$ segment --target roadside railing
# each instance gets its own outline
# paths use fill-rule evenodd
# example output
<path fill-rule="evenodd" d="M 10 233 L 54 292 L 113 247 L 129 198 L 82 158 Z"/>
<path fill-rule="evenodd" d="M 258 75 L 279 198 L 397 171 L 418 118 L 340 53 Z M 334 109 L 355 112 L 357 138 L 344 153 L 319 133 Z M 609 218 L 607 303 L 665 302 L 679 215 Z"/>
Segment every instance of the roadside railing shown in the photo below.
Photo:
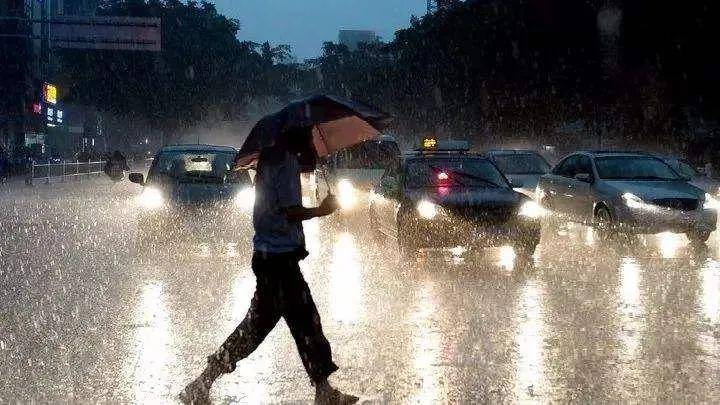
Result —
<path fill-rule="evenodd" d="M 106 161 L 102 160 L 94 161 L 65 161 L 58 163 L 33 163 L 26 175 L 25 180 L 26 184 L 31 185 L 37 181 L 42 181 L 48 184 L 52 182 L 63 182 L 73 178 L 79 180 L 104 173 Z M 135 160 L 129 159 L 128 162 L 132 170 L 145 171 L 151 166 L 153 159 L 145 159 Z"/>
<path fill-rule="evenodd" d="M 31 184 L 35 181 L 41 180 L 49 183 L 55 180 L 64 181 L 71 178 L 81 179 L 81 178 L 104 173 L 103 169 L 105 165 L 106 161 L 83 161 L 67 162 L 65 161 L 60 163 L 33 163 L 30 169 L 26 183 Z"/>

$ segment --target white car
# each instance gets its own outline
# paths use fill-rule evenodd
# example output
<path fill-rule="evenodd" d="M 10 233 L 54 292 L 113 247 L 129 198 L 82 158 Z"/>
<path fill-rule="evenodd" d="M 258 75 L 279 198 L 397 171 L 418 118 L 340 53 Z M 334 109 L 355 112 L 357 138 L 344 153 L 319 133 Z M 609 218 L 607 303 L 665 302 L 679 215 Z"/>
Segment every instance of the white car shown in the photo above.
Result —
<path fill-rule="evenodd" d="M 153 237 L 204 237 L 227 229 L 228 234 L 236 233 L 239 225 L 248 225 L 254 203 L 254 191 L 249 174 L 245 171 L 232 171 L 233 163 L 237 152 L 234 148 L 210 145 L 176 145 L 162 148 L 155 157 L 146 179 L 141 173 L 130 173 L 129 180 L 144 187 L 137 199 L 139 228 L 142 236 Z"/>
<path fill-rule="evenodd" d="M 681 175 L 687 179 L 690 183 L 704 190 L 708 193 L 715 196 L 720 196 L 720 181 L 719 181 L 697 171 L 687 159 L 676 157 L 660 157 Z"/>
<path fill-rule="evenodd" d="M 559 162 L 548 175 L 542 176 L 536 191 L 538 201 L 542 207 L 570 220 L 593 225 L 598 229 L 601 237 L 606 238 L 618 232 L 628 233 L 649 234 L 667 231 L 686 234 L 693 243 L 704 243 L 716 228 L 718 201 L 711 195 L 689 183 L 662 159 L 647 154 L 626 152 L 590 151 L 573 153 Z"/>
<path fill-rule="evenodd" d="M 500 170 L 514 186 L 515 190 L 535 199 L 535 191 L 541 176 L 550 172 L 551 167 L 543 157 L 538 153 L 532 150 L 516 149 L 501 149 L 499 150 L 490 150 L 485 154 Z"/>
<path fill-rule="evenodd" d="M 399 164 L 401 152 L 395 138 L 384 136 L 379 139 L 368 141 L 341 151 L 329 157 L 327 161 L 316 170 L 312 184 L 315 188 L 315 195 L 318 201 L 322 200 L 330 191 L 336 195 L 341 208 L 341 213 L 364 212 L 361 208 L 367 207 L 369 193 L 378 182 L 387 168 Z"/>

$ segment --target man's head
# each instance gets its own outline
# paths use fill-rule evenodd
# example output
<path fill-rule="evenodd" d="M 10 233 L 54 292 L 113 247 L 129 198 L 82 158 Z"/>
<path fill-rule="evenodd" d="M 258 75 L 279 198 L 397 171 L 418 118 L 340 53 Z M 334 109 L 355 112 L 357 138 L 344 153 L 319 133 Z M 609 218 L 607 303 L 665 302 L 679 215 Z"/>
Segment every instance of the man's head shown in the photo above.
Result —
<path fill-rule="evenodd" d="M 317 162 L 317 155 L 313 143 L 312 127 L 305 127 L 301 128 L 291 128 L 285 131 L 283 137 L 282 142 L 288 151 L 297 155 L 302 172 L 308 172 L 312 171 L 316 168 Z"/>

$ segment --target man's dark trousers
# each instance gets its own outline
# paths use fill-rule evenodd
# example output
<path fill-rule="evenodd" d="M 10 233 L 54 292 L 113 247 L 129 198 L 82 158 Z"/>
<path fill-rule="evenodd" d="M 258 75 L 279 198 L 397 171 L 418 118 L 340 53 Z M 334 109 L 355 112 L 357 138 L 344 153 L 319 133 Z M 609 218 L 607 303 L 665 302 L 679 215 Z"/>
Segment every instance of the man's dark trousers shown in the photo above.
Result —
<path fill-rule="evenodd" d="M 250 355 L 261 343 L 281 318 L 285 319 L 295 341 L 306 371 L 314 382 L 322 381 L 339 368 L 332 361 L 330 345 L 323 333 L 320 318 L 308 286 L 303 277 L 298 264 L 300 257 L 297 253 L 279 254 L 255 252 L 252 259 L 252 268 L 256 278 L 256 290 L 246 317 L 226 340 L 218 351 L 207 360 L 226 372 L 233 372 L 238 361 Z"/>

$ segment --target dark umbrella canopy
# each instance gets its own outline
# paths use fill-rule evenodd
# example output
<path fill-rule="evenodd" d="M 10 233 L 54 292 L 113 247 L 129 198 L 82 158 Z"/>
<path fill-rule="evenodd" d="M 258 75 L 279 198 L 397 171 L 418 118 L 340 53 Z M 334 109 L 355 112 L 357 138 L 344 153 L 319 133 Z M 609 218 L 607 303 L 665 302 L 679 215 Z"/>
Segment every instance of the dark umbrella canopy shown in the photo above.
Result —
<path fill-rule="evenodd" d="M 236 168 L 244 168 L 253 167 L 256 163 L 261 150 L 270 147 L 275 146 L 282 135 L 295 128 L 312 128 L 313 136 L 313 144 L 318 156 L 325 156 L 358 143 L 378 137 L 389 121 L 389 115 L 364 104 L 328 95 L 318 95 L 289 104 L 278 112 L 264 117 L 257 123 L 248 136 L 238 154 L 236 161 Z"/>

